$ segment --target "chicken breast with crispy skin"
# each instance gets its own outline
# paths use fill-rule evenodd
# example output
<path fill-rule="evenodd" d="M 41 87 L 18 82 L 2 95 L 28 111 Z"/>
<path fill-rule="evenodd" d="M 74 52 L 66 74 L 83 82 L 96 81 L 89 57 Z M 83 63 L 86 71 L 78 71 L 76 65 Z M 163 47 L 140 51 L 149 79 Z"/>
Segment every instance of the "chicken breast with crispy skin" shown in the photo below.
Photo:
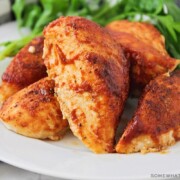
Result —
<path fill-rule="evenodd" d="M 59 104 L 56 97 L 54 95 L 54 81 L 47 78 L 45 78 L 19 91 L 15 94 L 8 98 L 3 104 L 0 110 L 0 118 L 7 128 L 19 134 L 33 138 L 57 140 L 61 138 L 65 133 L 68 128 L 68 124 L 67 120 L 62 119 L 62 115 Z"/>
<path fill-rule="evenodd" d="M 142 91 L 146 84 L 147 84 L 153 79 L 159 75 L 164 73 L 173 71 L 180 62 L 170 57 L 167 52 L 165 48 L 165 41 L 164 37 L 160 33 L 153 25 L 146 23 L 134 22 L 130 22 L 126 20 L 121 21 L 115 21 L 107 25 L 107 29 L 111 31 L 111 33 L 114 38 L 119 44 L 123 48 L 126 58 L 130 61 L 131 65 L 130 78 L 131 76 L 131 91 L 133 91 L 133 94 L 140 94 L 137 92 Z"/>
<path fill-rule="evenodd" d="M 117 32 L 122 32 L 130 34 L 134 37 L 140 41 L 145 43 L 149 45 L 158 51 L 163 55 L 168 55 L 168 54 L 165 48 L 165 39 L 163 35 L 152 25 L 148 23 L 142 22 L 131 22 L 127 20 L 121 20 L 117 21 L 114 21 L 110 23 L 105 27 L 108 29 Z"/>
<path fill-rule="evenodd" d="M 21 89 L 41 79 L 42 78 L 47 76 L 46 69 L 42 58 L 44 37 L 39 37 L 34 39 L 30 42 L 30 43 L 20 50 L 20 51 L 13 59 L 2 76 L 2 83 L 0 87 L 0 103 L 1 103 L 9 97 Z"/>
<path fill-rule="evenodd" d="M 128 92 L 129 79 L 128 74 L 129 65 L 122 52 L 120 47 L 116 44 L 107 31 L 96 24 L 90 21 L 80 17 L 61 17 L 48 25 L 44 31 L 45 40 L 44 47 L 44 53 L 45 63 L 48 70 L 48 74 L 55 82 L 55 88 L 64 118 L 68 119 L 72 132 L 88 147 L 94 152 L 99 153 L 114 152 L 114 138 L 119 116 L 121 115 Z"/>
<path fill-rule="evenodd" d="M 180 108 L 179 104 L 180 100 L 180 71 L 177 71 L 170 74 L 166 74 L 158 76 L 157 78 L 151 81 L 149 85 L 148 84 L 139 102 L 139 104 L 134 116 L 128 125 L 118 143 L 117 142 L 116 151 L 119 153 L 125 153 L 142 152 L 142 153 L 158 151 L 164 149 L 173 144 L 180 139 Z"/>

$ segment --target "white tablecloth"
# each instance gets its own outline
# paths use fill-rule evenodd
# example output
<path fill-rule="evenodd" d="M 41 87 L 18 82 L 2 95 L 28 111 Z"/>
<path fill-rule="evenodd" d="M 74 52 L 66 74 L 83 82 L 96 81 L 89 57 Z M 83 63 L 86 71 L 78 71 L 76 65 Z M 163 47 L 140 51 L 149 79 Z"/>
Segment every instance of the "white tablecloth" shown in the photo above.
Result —
<path fill-rule="evenodd" d="M 39 174 L 30 172 L 13 166 L 7 164 L 2 162 L 0 162 L 0 180 L 63 180 L 65 179 L 57 178 L 52 177 Z"/>

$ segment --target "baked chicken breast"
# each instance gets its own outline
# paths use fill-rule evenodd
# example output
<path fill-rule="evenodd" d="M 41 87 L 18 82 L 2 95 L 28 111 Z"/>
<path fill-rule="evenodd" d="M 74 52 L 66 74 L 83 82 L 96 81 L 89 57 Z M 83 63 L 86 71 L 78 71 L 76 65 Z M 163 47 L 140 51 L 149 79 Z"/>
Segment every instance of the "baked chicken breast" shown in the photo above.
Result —
<path fill-rule="evenodd" d="M 160 34 L 160 33 L 153 25 L 146 23 L 134 22 L 130 22 L 126 20 L 121 21 L 115 21 L 107 25 L 107 29 L 109 30 L 116 41 L 123 48 L 126 58 L 130 61 L 131 65 L 130 78 L 131 76 L 131 91 L 134 95 L 138 95 L 147 84 L 153 79 L 159 75 L 169 72 L 173 71 L 177 66 L 180 62 L 180 61 L 174 59 L 169 56 L 165 48 L 165 41 L 164 36 Z"/>
<path fill-rule="evenodd" d="M 142 153 L 158 151 L 164 149 L 173 144 L 180 139 L 180 108 L 179 104 L 180 100 L 180 71 L 175 71 L 175 72 L 158 76 L 157 78 L 151 81 L 149 85 L 148 84 L 139 102 L 139 104 L 134 116 L 128 125 L 118 143 L 117 142 L 116 151 L 119 153 L 125 153 L 142 152 Z"/>
<path fill-rule="evenodd" d="M 105 153 L 114 151 L 114 143 L 115 133 L 119 117 L 121 115 L 128 92 L 129 80 L 129 65 L 122 52 L 120 47 L 115 42 L 107 31 L 96 24 L 86 19 L 79 17 L 62 17 L 50 23 L 45 29 L 44 34 L 45 39 L 44 46 L 44 52 L 45 64 L 48 70 L 48 74 L 55 82 L 55 88 L 64 118 L 68 120 L 72 132 L 91 150 L 97 153 Z"/>
<path fill-rule="evenodd" d="M 41 79 L 42 78 L 47 76 L 46 69 L 42 58 L 44 37 L 39 37 L 34 39 L 30 42 L 30 43 L 20 50 L 20 51 L 13 59 L 2 76 L 2 83 L 0 87 L 0 104 L 9 97 L 21 89 Z"/>
<path fill-rule="evenodd" d="M 0 110 L 0 116 L 1 120 L 7 128 L 19 134 L 30 137 L 40 139 L 46 139 L 57 140 L 61 138 L 64 134 L 68 128 L 68 124 L 67 120 L 63 119 L 59 104 L 56 97 L 54 95 L 54 81 L 47 78 L 45 78 L 19 91 L 15 94 L 8 98 L 3 104 Z"/>

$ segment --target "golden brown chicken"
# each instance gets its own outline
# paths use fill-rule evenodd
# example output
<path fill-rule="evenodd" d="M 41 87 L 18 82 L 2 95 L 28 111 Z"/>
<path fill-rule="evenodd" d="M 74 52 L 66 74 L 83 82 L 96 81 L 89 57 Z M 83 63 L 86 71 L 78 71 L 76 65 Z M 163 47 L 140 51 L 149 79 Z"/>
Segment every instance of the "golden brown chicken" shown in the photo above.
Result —
<path fill-rule="evenodd" d="M 116 128 L 118 123 L 118 119 L 123 109 L 128 92 L 129 79 L 128 74 L 129 66 L 127 60 L 125 59 L 120 47 L 116 44 L 107 31 L 96 24 L 90 21 L 80 17 L 61 17 L 48 25 L 44 31 L 45 40 L 44 47 L 44 53 L 45 63 L 48 70 L 48 75 L 55 80 L 55 88 L 64 118 L 68 119 L 72 132 L 87 146 L 93 151 L 97 153 L 113 152 L 114 148 L 114 139 Z"/>
<path fill-rule="evenodd" d="M 3 104 L 0 110 L 0 118 L 7 128 L 19 134 L 33 138 L 57 140 L 61 138 L 65 133 L 68 128 L 68 124 L 67 120 L 62 119 L 62 115 L 59 104 L 56 97 L 54 95 L 54 81 L 47 78 L 45 78 L 21 90 L 7 99 Z"/>
<path fill-rule="evenodd" d="M 140 22 L 131 22 L 127 20 L 122 20 L 120 21 L 114 21 L 107 25 L 106 28 L 116 32 L 122 32 L 127 33 L 132 35 L 140 41 L 145 43 L 149 45 L 158 51 L 159 51 L 159 53 L 164 55 L 168 55 L 168 54 L 165 48 L 165 39 L 163 35 L 152 25 L 148 23 Z"/>
<path fill-rule="evenodd" d="M 170 74 L 166 74 L 158 76 L 157 78 L 151 81 L 149 85 L 146 86 L 144 93 L 141 98 L 137 109 L 133 118 L 128 125 L 118 143 L 115 150 L 119 153 L 124 153 L 143 152 L 149 152 L 158 151 L 167 147 L 173 144 L 180 139 L 180 108 L 179 104 L 180 100 L 180 71 L 177 71 Z"/>
<path fill-rule="evenodd" d="M 130 61 L 131 65 L 130 78 L 131 76 L 131 90 L 135 94 L 140 91 L 153 79 L 159 75 L 164 73 L 173 71 L 180 62 L 170 57 L 167 52 L 165 48 L 165 39 L 154 26 L 147 23 L 134 22 L 130 22 L 126 20 L 121 21 L 115 21 L 107 25 L 107 29 L 111 32 L 114 38 L 122 47 L 124 51 L 126 58 Z"/>
<path fill-rule="evenodd" d="M 0 104 L 9 97 L 21 89 L 41 79 L 42 78 L 47 76 L 46 69 L 42 58 L 44 37 L 39 37 L 34 39 L 30 42 L 30 43 L 20 50 L 20 52 L 16 55 L 7 68 L 2 77 L 2 83 L 0 87 Z"/>

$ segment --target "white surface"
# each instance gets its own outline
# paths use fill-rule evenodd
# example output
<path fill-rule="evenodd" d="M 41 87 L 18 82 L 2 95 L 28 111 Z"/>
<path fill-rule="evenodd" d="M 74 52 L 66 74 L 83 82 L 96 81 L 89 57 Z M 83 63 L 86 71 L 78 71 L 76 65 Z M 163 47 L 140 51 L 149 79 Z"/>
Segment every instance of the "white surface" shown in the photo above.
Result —
<path fill-rule="evenodd" d="M 0 163 L 0 180 L 62 180 L 64 179 L 54 178 L 52 177 L 39 174 L 30 172 L 13 166 L 3 163 Z"/>
<path fill-rule="evenodd" d="M 10 1 L 9 0 L 5 1 L 6 0 L 0 0 L 0 16 L 4 15 L 8 13 L 10 13 L 11 9 L 10 10 L 11 5 L 10 7 Z"/>
<path fill-rule="evenodd" d="M 0 160 L 21 168 L 35 172 L 56 177 L 72 179 L 100 179 L 104 180 L 109 179 L 111 180 L 116 179 L 152 179 L 150 174 L 180 174 L 180 143 L 177 144 L 170 149 L 168 153 L 164 154 L 158 153 L 153 153 L 144 155 L 140 154 L 123 155 L 121 154 L 107 154 L 101 155 L 93 154 L 83 146 L 79 140 L 78 140 L 70 133 L 61 141 L 58 142 L 42 141 L 24 137 L 16 134 L 8 130 L 0 123 Z M 18 37 L 15 24 L 9 24 L 0 27 L 0 40 L 7 40 Z M 0 64 L 0 74 L 3 72 L 9 61 L 2 61 Z M 128 103 L 128 109 L 131 111 L 132 105 Z M 130 113 L 126 113 L 124 119 L 126 115 Z"/>

